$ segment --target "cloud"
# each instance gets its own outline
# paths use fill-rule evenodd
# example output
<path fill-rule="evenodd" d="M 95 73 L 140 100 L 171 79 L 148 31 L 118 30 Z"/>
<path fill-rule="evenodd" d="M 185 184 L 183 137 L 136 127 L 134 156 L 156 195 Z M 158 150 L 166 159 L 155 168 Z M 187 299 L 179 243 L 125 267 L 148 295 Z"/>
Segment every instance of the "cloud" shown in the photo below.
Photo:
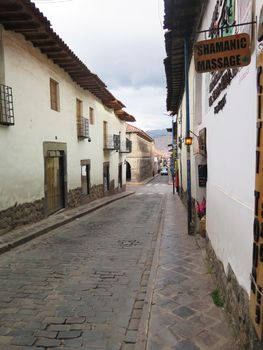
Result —
<path fill-rule="evenodd" d="M 125 101 L 127 108 L 127 112 L 133 115 L 136 119 L 136 123 L 133 124 L 144 130 L 150 130 L 163 128 L 167 128 L 171 126 L 171 121 L 170 117 L 166 116 L 165 114 L 164 104 L 166 96 L 165 90 L 162 87 L 144 86 L 139 88 L 127 87 L 122 87 L 112 91 L 114 95 L 119 96 L 121 100 Z"/>
<path fill-rule="evenodd" d="M 163 84 L 164 69 L 162 64 L 165 53 L 163 32 L 161 26 L 158 7 L 163 0 L 73 0 L 68 2 L 52 3 L 41 1 L 36 1 L 36 5 L 41 9 L 51 22 L 53 28 L 88 67 L 92 71 L 100 76 L 111 89 L 122 85 L 138 87 L 151 85 L 156 86 Z"/>
<path fill-rule="evenodd" d="M 163 0 L 73 0 L 66 2 L 51 3 L 40 1 L 35 1 L 37 5 L 50 21 L 55 31 L 87 66 L 93 72 L 99 76 L 106 84 L 112 93 L 127 106 L 127 111 L 135 116 L 139 127 L 146 128 L 158 128 L 162 125 L 166 125 L 163 115 L 166 103 L 166 85 L 163 61 L 165 54 L 164 36 L 161 22 L 163 18 Z"/>

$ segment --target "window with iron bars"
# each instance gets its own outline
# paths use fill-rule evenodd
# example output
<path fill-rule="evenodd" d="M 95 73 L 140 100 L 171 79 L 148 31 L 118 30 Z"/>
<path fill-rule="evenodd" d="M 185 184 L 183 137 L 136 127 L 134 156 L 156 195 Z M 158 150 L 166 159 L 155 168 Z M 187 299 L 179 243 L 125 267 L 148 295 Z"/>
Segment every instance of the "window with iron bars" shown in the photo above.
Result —
<path fill-rule="evenodd" d="M 130 141 L 130 140 L 126 138 L 126 141 L 123 141 L 121 142 L 120 153 L 131 153 L 132 151 L 132 141 Z"/>
<path fill-rule="evenodd" d="M 14 112 L 13 103 L 12 88 L 4 85 L 0 84 L 0 124 L 5 125 L 14 125 Z"/>
<path fill-rule="evenodd" d="M 78 137 L 79 138 L 89 138 L 89 122 L 87 118 L 83 117 L 78 117 L 77 121 Z"/>
<path fill-rule="evenodd" d="M 114 150 L 119 151 L 120 149 L 120 136 L 116 134 L 112 135 L 107 135 L 107 136 L 104 140 L 104 150 Z"/>

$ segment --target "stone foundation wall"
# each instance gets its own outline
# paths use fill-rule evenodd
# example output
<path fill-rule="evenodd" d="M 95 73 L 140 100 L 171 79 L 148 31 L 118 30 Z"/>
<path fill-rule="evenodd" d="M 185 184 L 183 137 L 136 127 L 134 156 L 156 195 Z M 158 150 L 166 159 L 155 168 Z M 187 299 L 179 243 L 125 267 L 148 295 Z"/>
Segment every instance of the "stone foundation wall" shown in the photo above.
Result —
<path fill-rule="evenodd" d="M 39 221 L 45 218 L 44 203 L 44 198 L 31 203 L 27 203 L 16 205 L 5 210 L 0 212 L 0 235 L 22 225 L 31 224 Z M 92 201 L 103 197 L 107 195 L 111 195 L 122 192 L 126 190 L 126 184 L 121 188 L 114 188 L 115 183 L 113 179 L 110 184 L 110 191 L 106 194 L 104 192 L 103 185 L 93 185 L 90 190 L 90 195 L 82 195 L 82 188 L 78 188 L 68 191 L 68 203 L 67 207 L 72 208 L 76 207 L 82 204 L 88 203 Z"/>
<path fill-rule="evenodd" d="M 90 189 L 90 194 L 88 195 L 84 195 L 81 188 L 77 188 L 69 191 L 68 194 L 68 206 L 69 208 L 73 208 L 78 206 L 106 196 L 111 195 L 122 192 L 126 190 L 126 185 L 125 185 L 121 188 L 115 188 L 115 181 L 113 180 L 111 181 L 110 182 L 110 189 L 109 191 L 105 193 L 103 184 L 99 185 L 93 185 Z"/>
<path fill-rule="evenodd" d="M 110 194 L 114 194 L 115 192 L 115 180 L 111 180 L 110 182 L 109 189 Z"/>
<path fill-rule="evenodd" d="M 95 200 L 103 197 L 104 196 L 104 192 L 103 185 L 93 185 L 90 190 L 90 195 L 89 195 L 91 200 Z"/>
<path fill-rule="evenodd" d="M 40 199 L 31 203 L 25 203 L 13 206 L 5 210 L 0 212 L 0 234 L 9 231 L 18 226 L 24 225 L 36 222 L 44 218 L 44 199 Z"/>
<path fill-rule="evenodd" d="M 69 191 L 67 196 L 68 206 L 69 208 L 73 208 L 76 207 L 81 204 L 82 199 L 83 195 L 82 193 L 82 189 L 80 187 Z"/>
<path fill-rule="evenodd" d="M 227 273 L 225 273 L 223 265 L 221 261 L 217 259 L 217 258 L 210 241 L 207 239 L 206 249 L 209 260 L 213 268 L 218 286 L 225 300 L 225 306 L 234 328 L 238 342 L 238 349 L 243 350 L 258 350 L 263 349 L 263 343 L 258 340 L 249 315 L 249 297 L 246 291 L 240 286 L 234 273 L 230 265 L 228 264 Z"/>

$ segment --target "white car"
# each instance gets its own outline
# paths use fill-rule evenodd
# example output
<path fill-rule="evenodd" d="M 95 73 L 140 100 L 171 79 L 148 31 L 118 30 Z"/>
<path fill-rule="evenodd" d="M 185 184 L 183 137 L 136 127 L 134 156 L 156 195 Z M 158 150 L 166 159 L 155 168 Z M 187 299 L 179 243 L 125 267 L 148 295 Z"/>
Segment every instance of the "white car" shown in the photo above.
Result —
<path fill-rule="evenodd" d="M 168 175 L 168 168 L 167 167 L 163 167 L 160 172 L 161 175 Z"/>

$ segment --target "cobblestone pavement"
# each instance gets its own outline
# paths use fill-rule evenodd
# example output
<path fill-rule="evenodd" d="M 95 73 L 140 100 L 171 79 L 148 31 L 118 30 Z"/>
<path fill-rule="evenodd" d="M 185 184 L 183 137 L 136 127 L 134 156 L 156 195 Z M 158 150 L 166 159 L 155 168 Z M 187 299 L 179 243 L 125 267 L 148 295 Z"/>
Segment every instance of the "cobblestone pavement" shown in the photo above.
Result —
<path fill-rule="evenodd" d="M 163 230 L 157 258 L 155 279 L 153 283 L 153 293 L 148 332 L 148 341 L 138 345 L 136 349 L 159 350 L 231 350 L 236 349 L 233 335 L 224 311 L 214 305 L 210 294 L 216 288 L 208 267 L 205 261 L 205 255 L 194 237 L 187 235 L 186 213 L 178 196 L 169 195 L 166 202 Z"/>
<path fill-rule="evenodd" d="M 171 188 L 166 184 L 157 185 L 153 183 L 154 190 L 150 191 L 151 186 L 143 186 L 143 194 L 137 193 L 72 222 L 0 256 L 0 350 L 31 350 L 64 349 L 73 350 L 132 349 L 136 340 L 138 327 L 143 307 L 156 241 L 160 210 L 166 193 Z"/>

